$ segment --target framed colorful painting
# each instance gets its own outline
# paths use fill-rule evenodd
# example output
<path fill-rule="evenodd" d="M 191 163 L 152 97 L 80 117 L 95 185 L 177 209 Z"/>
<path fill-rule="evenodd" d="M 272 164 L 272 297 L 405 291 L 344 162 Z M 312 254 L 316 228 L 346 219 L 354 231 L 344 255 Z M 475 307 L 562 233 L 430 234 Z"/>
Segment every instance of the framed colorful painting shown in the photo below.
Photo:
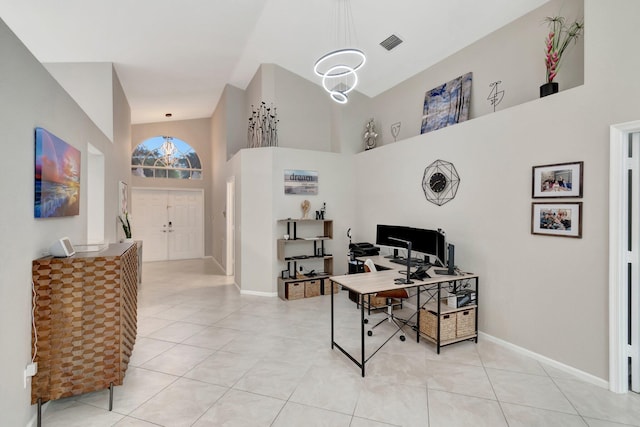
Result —
<path fill-rule="evenodd" d="M 46 218 L 79 215 L 80 193 L 80 180 L 81 152 L 43 128 L 37 127 L 35 131 L 35 189 L 34 212 L 35 218 Z"/>

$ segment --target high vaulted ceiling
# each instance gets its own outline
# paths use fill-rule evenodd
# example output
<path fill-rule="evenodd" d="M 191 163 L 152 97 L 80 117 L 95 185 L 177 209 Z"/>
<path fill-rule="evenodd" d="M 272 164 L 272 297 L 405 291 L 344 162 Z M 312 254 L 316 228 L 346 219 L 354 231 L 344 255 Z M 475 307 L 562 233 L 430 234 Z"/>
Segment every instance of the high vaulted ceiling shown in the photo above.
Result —
<path fill-rule="evenodd" d="M 375 96 L 541 5 L 548 0 L 351 0 L 353 23 L 348 29 L 337 16 L 337 0 L 0 0 L 0 16 L 40 62 L 113 62 L 131 107 L 133 124 L 162 121 L 165 113 L 172 112 L 174 120 L 211 117 L 227 82 L 244 90 L 261 63 L 273 63 L 320 85 L 320 78 L 313 73 L 313 63 L 328 51 L 345 46 L 345 37 L 336 37 L 336 33 L 352 30 L 351 44 L 367 53 L 367 63 L 358 74 L 360 79 L 357 90 L 368 96 Z M 404 42 L 390 52 L 378 44 L 392 34 L 399 36 Z"/>

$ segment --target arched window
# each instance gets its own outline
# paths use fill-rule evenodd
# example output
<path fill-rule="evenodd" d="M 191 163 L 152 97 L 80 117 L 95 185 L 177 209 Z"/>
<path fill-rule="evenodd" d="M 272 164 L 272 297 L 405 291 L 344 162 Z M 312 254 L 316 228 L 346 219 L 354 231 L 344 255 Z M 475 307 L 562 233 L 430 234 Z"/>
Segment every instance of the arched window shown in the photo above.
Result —
<path fill-rule="evenodd" d="M 131 163 L 131 169 L 134 176 L 153 178 L 201 179 L 202 179 L 202 168 L 200 160 L 194 149 L 187 143 L 177 138 L 166 136 L 157 136 L 146 140 L 139 144 L 133 151 Z"/>

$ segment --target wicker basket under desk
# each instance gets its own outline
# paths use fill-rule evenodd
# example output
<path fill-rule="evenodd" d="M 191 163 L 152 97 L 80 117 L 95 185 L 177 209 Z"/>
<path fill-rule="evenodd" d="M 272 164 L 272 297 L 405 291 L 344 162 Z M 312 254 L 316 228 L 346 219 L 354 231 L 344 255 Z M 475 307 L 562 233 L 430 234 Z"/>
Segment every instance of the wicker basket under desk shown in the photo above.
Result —
<path fill-rule="evenodd" d="M 34 319 L 37 333 L 37 352 L 38 372 L 32 379 L 31 400 L 34 405 L 40 397 L 42 402 L 109 388 L 110 384 L 122 385 L 135 341 L 137 329 L 137 280 L 138 258 L 136 245 L 126 244 L 115 244 L 100 252 L 79 254 L 69 258 L 45 258 L 32 261 L 32 272 L 36 295 Z"/>
<path fill-rule="evenodd" d="M 419 328 L 422 333 L 433 339 L 437 339 L 437 327 L 438 321 L 436 312 L 429 310 L 421 309 L 420 316 L 420 323 Z M 450 340 L 456 338 L 456 323 L 457 319 L 455 311 L 450 313 L 440 313 L 440 341 Z"/>

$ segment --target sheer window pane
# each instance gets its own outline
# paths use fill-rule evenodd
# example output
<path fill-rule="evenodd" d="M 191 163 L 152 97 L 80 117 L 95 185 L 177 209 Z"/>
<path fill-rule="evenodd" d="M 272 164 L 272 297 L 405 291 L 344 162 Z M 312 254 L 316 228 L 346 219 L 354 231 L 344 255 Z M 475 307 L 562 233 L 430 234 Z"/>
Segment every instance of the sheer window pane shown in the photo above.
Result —
<path fill-rule="evenodd" d="M 173 137 L 157 136 L 144 141 L 133 150 L 131 161 L 132 175 L 141 177 L 158 178 L 191 179 L 202 179 L 202 167 L 199 157 L 193 148 L 184 141 Z"/>

